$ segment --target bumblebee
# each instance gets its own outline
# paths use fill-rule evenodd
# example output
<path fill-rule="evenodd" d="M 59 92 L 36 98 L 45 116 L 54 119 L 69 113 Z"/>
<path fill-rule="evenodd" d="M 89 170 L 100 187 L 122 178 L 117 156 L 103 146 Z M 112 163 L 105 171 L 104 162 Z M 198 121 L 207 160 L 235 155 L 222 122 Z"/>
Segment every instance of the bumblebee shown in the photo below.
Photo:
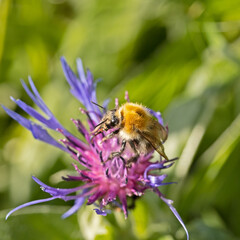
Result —
<path fill-rule="evenodd" d="M 153 117 L 149 112 L 147 108 L 139 104 L 128 102 L 115 109 L 107 111 L 99 123 L 92 132 L 93 137 L 105 131 L 112 129 L 114 130 L 102 139 L 102 142 L 116 136 L 122 141 L 120 150 L 117 152 L 112 152 L 106 161 L 113 159 L 114 157 L 121 156 L 126 147 L 127 142 L 135 154 L 127 163 L 130 165 L 131 163 L 136 161 L 141 154 L 146 154 L 152 151 L 152 150 L 156 150 L 161 156 L 168 160 L 168 158 L 165 154 L 163 144 L 166 140 L 168 136 L 168 130 L 157 121 Z"/>

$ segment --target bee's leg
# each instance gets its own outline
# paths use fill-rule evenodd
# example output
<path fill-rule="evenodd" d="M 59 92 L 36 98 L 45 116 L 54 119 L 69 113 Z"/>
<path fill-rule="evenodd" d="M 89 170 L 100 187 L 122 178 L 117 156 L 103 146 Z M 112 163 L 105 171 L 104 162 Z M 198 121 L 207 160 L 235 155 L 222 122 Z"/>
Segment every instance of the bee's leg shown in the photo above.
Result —
<path fill-rule="evenodd" d="M 131 164 L 134 162 L 136 162 L 140 154 L 138 150 L 136 148 L 134 141 L 131 140 L 129 141 L 128 142 L 130 146 L 133 150 L 135 154 L 134 156 L 127 161 L 126 167 L 131 167 Z"/>
<path fill-rule="evenodd" d="M 101 140 L 101 143 L 113 137 L 117 134 L 119 133 L 120 129 L 118 129 L 112 132 L 106 136 Z"/>
<path fill-rule="evenodd" d="M 119 152 L 112 152 L 109 156 L 107 160 L 107 161 L 113 159 L 113 158 L 121 155 L 125 149 L 126 145 L 126 140 L 123 139 L 122 142 L 121 147 Z"/>

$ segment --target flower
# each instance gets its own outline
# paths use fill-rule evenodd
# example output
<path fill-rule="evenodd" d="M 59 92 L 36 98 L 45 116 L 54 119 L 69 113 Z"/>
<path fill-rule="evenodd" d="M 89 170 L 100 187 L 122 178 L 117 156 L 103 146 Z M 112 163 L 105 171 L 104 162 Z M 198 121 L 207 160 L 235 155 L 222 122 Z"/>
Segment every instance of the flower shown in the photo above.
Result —
<path fill-rule="evenodd" d="M 3 106 L 2 106 L 6 113 L 30 131 L 35 138 L 52 145 L 66 152 L 78 163 L 73 165 L 76 171 L 76 175 L 63 177 L 64 181 L 77 181 L 80 183 L 78 187 L 66 189 L 56 188 L 51 187 L 45 184 L 35 177 L 32 177 L 35 182 L 40 185 L 41 189 L 52 196 L 48 198 L 32 201 L 19 206 L 9 212 L 6 217 L 7 218 L 15 211 L 24 207 L 53 200 L 58 198 L 67 201 L 74 200 L 74 205 L 61 217 L 65 218 L 73 214 L 83 205 L 86 200 L 88 205 L 94 204 L 96 213 L 104 216 L 111 212 L 113 208 L 117 207 L 121 209 L 127 219 L 128 213 L 127 198 L 142 196 L 146 190 L 150 189 L 156 193 L 169 207 L 183 227 L 189 239 L 187 230 L 180 216 L 172 205 L 172 201 L 165 198 L 158 188 L 163 185 L 170 184 L 173 182 L 164 182 L 166 174 L 161 175 L 151 174 L 152 170 L 161 170 L 171 167 L 174 163 L 175 159 L 167 160 L 160 158 L 159 162 L 153 163 L 150 161 L 153 155 L 153 151 L 147 155 L 141 155 L 131 167 L 126 167 L 125 159 L 130 159 L 133 155 L 132 151 L 126 149 L 123 156 L 113 158 L 111 161 L 106 161 L 111 152 L 119 151 L 120 147 L 119 139 L 115 137 L 103 142 L 101 141 L 105 134 L 100 134 L 92 138 L 91 133 L 104 115 L 105 111 L 102 111 L 92 102 L 97 103 L 96 90 L 96 84 L 90 71 L 85 74 L 81 60 L 77 59 L 78 78 L 62 57 L 61 59 L 62 66 L 66 78 L 70 86 L 71 93 L 86 107 L 80 111 L 88 117 L 88 129 L 84 126 L 80 120 L 72 119 L 80 134 L 84 137 L 85 142 L 73 135 L 61 125 L 46 105 L 39 94 L 31 78 L 29 76 L 29 82 L 31 89 L 22 81 L 23 88 L 32 100 L 47 116 L 47 118 L 22 101 L 11 98 L 15 103 L 39 123 L 36 123 Z M 50 135 L 46 129 L 51 129 L 60 133 L 65 137 L 59 141 L 56 140 Z M 148 110 L 163 126 L 163 120 L 160 113 L 149 109 Z M 103 105 L 104 109 L 108 108 L 106 100 Z M 124 98 L 129 101 L 127 92 Z M 118 107 L 118 99 L 114 102 Z M 77 166 L 82 165 L 81 169 Z"/>

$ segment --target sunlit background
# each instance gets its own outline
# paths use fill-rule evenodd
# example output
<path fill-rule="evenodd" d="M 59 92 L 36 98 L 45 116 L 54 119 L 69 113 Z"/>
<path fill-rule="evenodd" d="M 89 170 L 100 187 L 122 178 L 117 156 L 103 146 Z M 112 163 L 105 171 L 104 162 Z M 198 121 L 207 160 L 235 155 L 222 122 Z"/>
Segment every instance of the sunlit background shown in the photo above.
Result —
<path fill-rule="evenodd" d="M 71 67 L 76 70 L 76 58 L 81 57 L 85 67 L 90 69 L 96 79 L 102 79 L 98 86 L 98 99 L 101 104 L 106 98 L 111 99 L 110 106 L 114 106 L 114 100 L 117 96 L 123 103 L 125 90 L 129 91 L 131 101 L 141 103 L 155 110 L 161 111 L 170 131 L 169 138 L 165 146 L 167 154 L 171 157 L 180 157 L 174 167 L 166 171 L 169 175 L 169 180 L 179 182 L 174 185 L 161 187 L 161 191 L 173 200 L 189 231 L 191 240 L 233 240 L 240 239 L 240 103 L 240 0 L 197 1 L 191 0 L 122 0 L 118 1 L 98 0 L 0 0 L 0 103 L 18 112 L 23 113 L 8 97 L 20 98 L 29 104 L 33 104 L 21 87 L 20 78 L 25 80 L 31 75 L 44 100 L 63 125 L 71 131 L 77 133 L 69 118 L 81 118 L 79 102 L 71 96 L 61 68 L 59 58 L 64 55 Z M 32 135 L 8 116 L 0 109 L 1 126 L 0 155 L 0 240 L 52 239 L 61 240 L 83 239 L 175 240 L 186 239 L 184 231 L 169 209 L 161 201 L 157 196 L 150 192 L 136 202 L 136 206 L 126 221 L 122 213 L 116 212 L 106 217 L 96 215 L 92 206 L 85 206 L 76 214 L 62 221 L 61 216 L 72 204 L 57 200 L 47 205 L 40 205 L 23 209 L 17 212 L 5 222 L 4 218 L 7 212 L 18 205 L 31 200 L 48 197 L 30 177 L 34 175 L 51 186 L 68 186 L 61 182 L 61 176 L 73 171 L 71 164 L 73 160 L 59 150 L 33 139 Z"/>

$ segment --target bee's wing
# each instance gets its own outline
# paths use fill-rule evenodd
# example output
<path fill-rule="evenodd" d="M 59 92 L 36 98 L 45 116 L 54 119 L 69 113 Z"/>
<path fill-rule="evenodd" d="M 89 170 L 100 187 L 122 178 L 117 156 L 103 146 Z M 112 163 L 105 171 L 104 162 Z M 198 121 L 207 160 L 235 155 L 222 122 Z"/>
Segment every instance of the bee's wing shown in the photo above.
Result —
<path fill-rule="evenodd" d="M 163 145 L 161 141 L 161 139 L 160 139 L 156 136 L 148 132 L 145 132 L 139 131 L 139 133 L 153 148 L 155 150 L 162 156 L 167 160 L 168 160 L 168 158 L 165 153 Z"/>
<path fill-rule="evenodd" d="M 162 141 L 163 144 L 167 139 L 168 137 L 168 128 L 163 126 L 159 123 L 156 121 L 155 120 L 154 126 L 156 129 L 160 138 Z"/>

